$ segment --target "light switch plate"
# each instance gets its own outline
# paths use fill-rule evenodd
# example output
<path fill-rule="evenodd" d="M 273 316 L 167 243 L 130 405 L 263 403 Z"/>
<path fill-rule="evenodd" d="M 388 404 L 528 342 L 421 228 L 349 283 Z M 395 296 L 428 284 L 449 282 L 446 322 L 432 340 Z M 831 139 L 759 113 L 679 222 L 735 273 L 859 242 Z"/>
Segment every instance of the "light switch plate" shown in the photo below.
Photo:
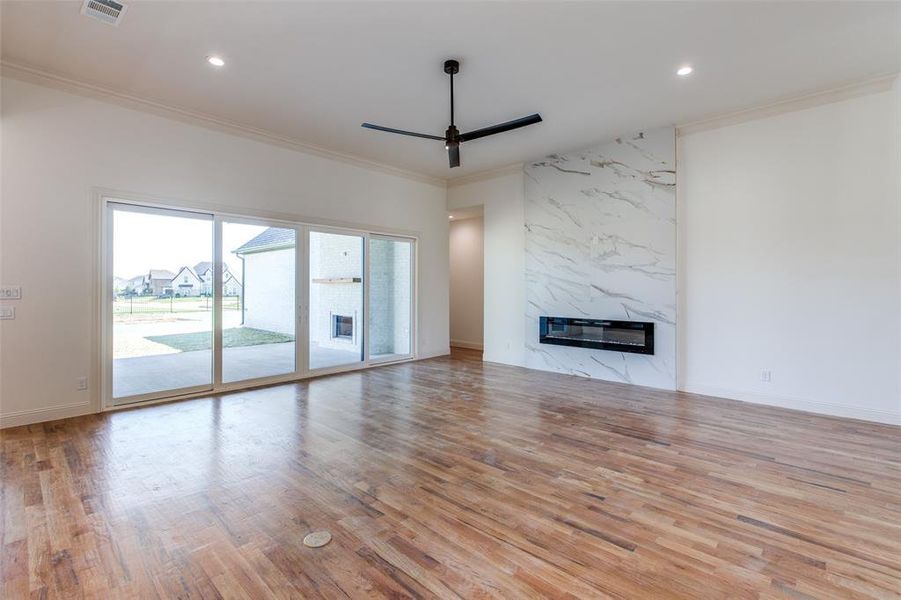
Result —
<path fill-rule="evenodd" d="M 0 320 L 10 320 L 15 319 L 15 307 L 9 306 L 0 306 Z"/>
<path fill-rule="evenodd" d="M 21 286 L 0 286 L 0 300 L 12 300 L 21 299 L 21 295 L 22 291 Z"/>

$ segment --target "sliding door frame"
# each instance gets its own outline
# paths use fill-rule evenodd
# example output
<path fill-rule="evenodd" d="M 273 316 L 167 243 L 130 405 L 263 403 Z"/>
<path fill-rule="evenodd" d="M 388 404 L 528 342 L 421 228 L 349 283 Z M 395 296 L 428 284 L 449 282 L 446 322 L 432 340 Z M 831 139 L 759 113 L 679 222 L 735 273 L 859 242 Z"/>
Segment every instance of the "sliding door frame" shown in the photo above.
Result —
<path fill-rule="evenodd" d="M 305 364 L 307 376 L 318 376 L 356 370 L 370 366 L 369 357 L 369 338 L 368 334 L 369 312 L 369 232 L 338 227 L 309 224 L 305 226 L 304 245 L 307 262 L 304 271 L 304 301 L 307 310 L 304 320 L 306 324 L 305 336 L 306 360 Z M 351 363 L 313 369 L 309 365 L 309 332 L 310 320 L 309 316 L 310 304 L 310 234 L 314 232 L 320 233 L 362 237 L 362 267 L 363 290 L 362 310 L 363 314 L 362 323 L 363 340 L 362 345 L 361 360 Z"/>
<path fill-rule="evenodd" d="M 417 306 L 418 290 L 417 285 L 418 279 L 416 275 L 418 271 L 418 245 L 413 238 L 387 234 L 373 233 L 367 237 L 366 248 L 366 272 L 370 273 L 369 252 L 371 240 L 382 240 L 407 243 L 411 243 L 410 278 L 410 291 L 411 297 L 409 311 L 410 333 L 409 340 L 410 352 L 406 354 L 393 354 L 373 359 L 368 352 L 368 344 L 366 358 L 369 365 L 378 365 L 414 359 L 415 354 L 417 325 Z M 369 286 L 366 286 L 366 309 L 368 314 L 369 306 Z M 367 322 L 367 340 L 369 337 L 368 320 Z"/>
<path fill-rule="evenodd" d="M 415 233 L 398 233 L 360 226 L 349 226 L 318 223 L 298 216 L 268 213 L 199 203 L 185 203 L 114 190 L 94 189 L 100 224 L 98 285 L 100 296 L 95 330 L 100 332 L 98 345 L 100 386 L 99 411 L 116 410 L 138 405 L 146 405 L 255 387 L 296 381 L 327 374 L 358 370 L 387 364 L 411 361 L 417 359 L 418 317 L 418 267 L 419 235 Z M 112 396 L 112 338 L 113 250 L 111 204 L 130 205 L 134 207 L 213 216 L 214 289 L 213 300 L 213 351 L 212 385 L 176 390 L 163 396 L 155 394 L 128 397 L 125 402 L 115 401 Z M 295 370 L 291 373 L 226 383 L 222 383 L 222 272 L 222 225 L 224 221 L 295 229 L 296 235 L 295 252 L 295 305 L 296 309 Z M 357 363 L 313 370 L 309 370 L 309 263 L 309 235 L 311 231 L 363 236 L 363 359 Z M 411 354 L 403 356 L 392 355 L 384 359 L 371 360 L 369 354 L 369 287 L 370 273 L 369 250 L 371 237 L 412 242 Z"/>
<path fill-rule="evenodd" d="M 107 198 L 103 204 L 101 228 L 104 233 L 101 277 L 104 283 L 101 303 L 103 314 L 101 333 L 102 337 L 103 355 L 101 362 L 103 401 L 104 406 L 125 406 L 150 401 L 190 395 L 209 393 L 215 391 L 215 373 L 216 341 L 214 336 L 211 348 L 210 384 L 206 384 L 161 390 L 117 398 L 113 396 L 113 308 L 112 294 L 113 290 L 114 238 L 114 225 L 113 212 L 117 210 L 128 212 L 173 216 L 177 218 L 190 219 L 192 214 L 199 220 L 208 221 L 213 230 L 215 218 L 210 211 L 176 208 L 168 206 L 156 206 Z M 213 232 L 213 256 L 215 256 L 216 242 L 215 233 Z M 214 332 L 215 316 L 211 322 Z"/>
<path fill-rule="evenodd" d="M 241 216 L 218 213 L 214 215 L 215 229 L 214 240 L 215 244 L 214 265 L 223 265 L 224 251 L 221 243 L 224 223 L 251 225 L 289 229 L 295 231 L 294 280 L 294 371 L 287 373 L 253 378 L 231 382 L 223 382 L 223 362 L 224 346 L 222 342 L 223 323 L 222 319 L 223 281 L 224 269 L 215 267 L 213 280 L 214 290 L 214 347 L 222 348 L 222 352 L 214 352 L 214 388 L 219 391 L 228 391 L 298 379 L 306 374 L 304 369 L 305 359 L 301 327 L 304 322 L 305 306 L 300 294 L 300 285 L 306 271 L 306 266 L 303 260 L 305 253 L 302 241 L 305 236 L 304 225 L 286 221 L 247 216 Z M 246 282 L 242 277 L 242 292 Z M 243 295 L 240 309 L 244 310 Z"/>

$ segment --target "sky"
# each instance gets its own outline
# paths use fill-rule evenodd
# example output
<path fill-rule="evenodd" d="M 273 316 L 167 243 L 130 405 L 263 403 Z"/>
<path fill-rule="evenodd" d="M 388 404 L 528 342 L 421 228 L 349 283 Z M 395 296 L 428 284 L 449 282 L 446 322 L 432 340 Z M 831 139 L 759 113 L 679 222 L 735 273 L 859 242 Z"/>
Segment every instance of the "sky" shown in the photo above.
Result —
<path fill-rule="evenodd" d="M 183 266 L 192 267 L 201 261 L 212 261 L 213 251 L 212 246 L 213 224 L 211 217 L 203 219 L 115 210 L 113 222 L 113 272 L 116 277 L 127 279 L 147 273 L 151 269 L 165 269 L 175 273 Z M 266 226 L 227 223 L 223 224 L 224 260 L 235 274 L 241 274 L 241 261 L 231 251 L 265 230 Z"/>

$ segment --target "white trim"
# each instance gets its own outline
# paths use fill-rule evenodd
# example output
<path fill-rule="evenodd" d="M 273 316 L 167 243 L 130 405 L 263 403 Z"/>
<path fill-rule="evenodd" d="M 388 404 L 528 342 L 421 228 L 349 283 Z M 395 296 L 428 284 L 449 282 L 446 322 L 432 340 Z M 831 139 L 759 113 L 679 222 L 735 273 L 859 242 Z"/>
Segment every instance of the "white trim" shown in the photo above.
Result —
<path fill-rule="evenodd" d="M 524 163 L 517 163 L 453 178 L 436 177 L 336 151 L 264 130 L 229 121 L 191 110 L 169 105 L 97 85 L 70 78 L 38 68 L 3 58 L 0 62 L 0 75 L 93 98 L 149 113 L 323 158 L 331 159 L 355 166 L 445 188 L 459 186 L 516 173 L 522 170 Z M 750 108 L 715 115 L 676 126 L 677 137 L 688 134 L 860 96 L 890 90 L 899 73 L 890 73 L 863 81 L 792 97 Z"/>
<path fill-rule="evenodd" d="M 901 425 L 901 412 L 895 412 L 864 408 L 848 405 L 830 403 L 799 398 L 781 396 L 750 391 L 734 389 L 700 383 L 687 383 L 679 389 L 686 392 L 708 396 L 736 400 L 753 404 L 764 405 L 836 417 L 856 419 L 893 425 Z"/>
<path fill-rule="evenodd" d="M 370 250 L 371 234 L 365 233 L 363 243 L 362 269 L 363 289 L 363 295 L 362 310 L 363 314 L 362 325 L 362 330 L 358 331 L 357 311 L 354 311 L 353 336 L 354 343 L 356 343 L 359 334 L 362 333 L 362 354 L 364 363 L 370 364 L 371 358 L 370 298 L 371 286 L 371 271 Z"/>
<path fill-rule="evenodd" d="M 106 358 L 113 356 L 112 343 L 113 336 L 112 325 L 112 303 L 106 300 L 112 295 L 114 272 L 112 259 L 113 253 L 113 221 L 108 199 L 102 194 L 95 191 L 95 201 L 101 225 L 101 232 L 99 264 L 99 271 L 95 273 L 94 288 L 100 288 L 100 301 L 95 313 L 97 321 L 93 325 L 93 329 L 100 332 L 100 337 L 92 349 L 95 360 L 99 360 L 101 374 L 98 399 L 97 412 L 106 409 L 111 402 L 113 376 L 112 361 Z"/>
<path fill-rule="evenodd" d="M 363 231 L 356 231 L 339 228 L 309 225 L 306 228 L 306 255 L 304 261 L 304 276 L 307 283 L 306 293 L 307 313 L 307 328 L 305 335 L 304 343 L 307 347 L 305 369 L 306 375 L 320 375 L 354 370 L 369 366 L 367 353 L 368 347 L 368 312 L 366 304 L 368 300 L 369 277 L 368 268 L 369 232 Z M 360 359 L 356 361 L 338 365 L 313 369 L 310 365 L 310 351 L 309 324 L 311 320 L 308 314 L 311 308 L 310 299 L 310 241 L 310 233 L 319 233 L 352 237 L 359 237 L 362 245 L 361 266 L 362 278 L 362 301 L 364 317 L 361 324 L 358 318 L 358 311 L 354 311 L 354 346 L 356 346 L 356 337 L 358 333 L 358 326 L 363 326 L 363 343 L 360 349 Z"/>
<path fill-rule="evenodd" d="M 309 372 L 309 339 L 310 333 L 309 326 L 310 320 L 308 316 L 310 292 L 309 269 L 310 227 L 298 227 L 297 233 L 295 259 L 296 263 L 295 273 L 296 277 L 295 284 L 295 302 L 297 306 L 295 338 L 295 367 L 298 374 L 307 377 Z"/>
<path fill-rule="evenodd" d="M 409 316 L 408 316 L 411 330 L 408 342 L 410 346 L 410 352 L 406 354 L 396 354 L 381 356 L 373 359 L 367 346 L 366 360 L 371 364 L 382 364 L 401 361 L 417 357 L 416 334 L 418 330 L 418 306 L 417 302 L 418 296 L 418 240 L 408 238 L 401 236 L 374 233 L 369 236 L 367 243 L 367 258 L 369 254 L 371 239 L 384 240 L 411 244 L 411 257 L 410 272 L 411 282 L 410 291 L 411 295 Z M 366 286 L 367 293 L 366 302 L 367 315 L 370 307 L 369 300 L 369 287 Z M 370 262 L 368 257 L 366 264 L 367 268 L 366 272 L 370 273 Z M 370 330 L 367 324 L 367 340 L 370 336 Z"/>
<path fill-rule="evenodd" d="M 93 399 L 75 404 L 58 405 L 47 407 L 17 411 L 0 415 L 0 429 L 45 422 L 91 414 L 99 412 L 95 409 Z"/>
<path fill-rule="evenodd" d="M 226 120 L 188 109 L 170 105 L 98 85 L 81 81 L 25 64 L 3 59 L 0 63 L 0 75 L 93 98 L 172 119 L 269 144 L 379 172 L 441 187 L 446 187 L 445 179 L 431 176 L 379 162 L 328 149 L 269 131 Z"/>
<path fill-rule="evenodd" d="M 106 368 L 103 361 L 104 352 L 106 348 L 105 336 L 106 328 L 105 313 L 108 304 L 104 300 L 104 293 L 111 293 L 114 286 L 112 268 L 107 269 L 106 258 L 109 253 L 105 245 L 111 237 L 107 235 L 107 217 L 105 204 L 96 194 L 95 190 L 89 190 L 88 207 L 92 233 L 92 248 L 94 252 L 91 268 L 91 279 L 93 292 L 91 317 L 91 373 L 89 381 L 90 404 L 91 412 L 96 413 L 102 412 L 104 393 L 107 388 L 106 379 Z M 109 280 L 103 277 L 109 271 Z"/>
<path fill-rule="evenodd" d="M 94 355 L 102 374 L 97 406 L 93 412 L 101 412 L 127 406 L 145 405 L 302 380 L 307 378 L 414 360 L 418 357 L 417 344 L 418 319 L 413 321 L 411 355 L 390 357 L 373 361 L 366 360 L 313 371 L 309 369 L 308 344 L 309 319 L 305 318 L 309 296 L 309 232 L 314 231 L 362 237 L 364 244 L 364 294 L 368 284 L 368 242 L 371 230 L 300 222 L 290 217 L 254 216 L 252 209 L 237 214 L 217 209 L 213 206 L 153 198 L 97 188 L 93 192 L 103 232 L 98 247 L 98 271 L 94 274 L 95 282 L 100 281 L 99 289 L 96 330 L 104 330 L 94 344 Z M 214 232 L 214 304 L 213 381 L 211 385 L 116 399 L 112 399 L 112 319 L 111 302 L 103 301 L 112 295 L 112 221 L 109 217 L 111 204 L 172 211 L 174 213 L 197 212 L 212 220 Z M 222 237 L 223 222 L 259 224 L 293 229 L 296 233 L 295 293 L 298 310 L 298 321 L 295 331 L 295 370 L 290 373 L 228 383 L 221 382 L 221 353 L 214 350 L 221 346 L 221 324 L 217 320 L 217 298 L 221 298 L 221 250 L 216 241 Z M 414 262 L 410 269 L 416 269 L 420 237 L 416 234 L 382 231 L 372 233 L 378 237 L 413 243 Z M 418 271 L 414 270 L 412 306 L 417 306 Z M 364 307 L 364 345 L 368 336 L 366 321 L 368 310 Z"/>
<path fill-rule="evenodd" d="M 458 340 L 450 340 L 450 345 L 453 349 L 453 347 L 476 350 L 483 350 L 483 344 L 478 342 L 474 342 Z"/>
<path fill-rule="evenodd" d="M 197 219 L 208 221 L 213 230 L 215 243 L 215 215 L 210 212 L 203 212 L 192 210 L 180 210 L 171 206 L 158 207 L 138 204 L 125 199 L 109 197 L 101 193 L 99 197 L 105 233 L 104 244 L 104 253 L 101 258 L 103 275 L 99 287 L 101 291 L 103 344 L 100 352 L 95 352 L 95 356 L 100 356 L 101 366 L 104 370 L 100 403 L 102 407 L 140 403 L 149 400 L 198 392 L 211 392 L 214 388 L 214 383 L 177 389 L 168 389 L 117 398 L 113 396 L 113 358 L 114 336 L 112 301 L 113 281 L 113 219 L 109 217 L 115 210 L 126 210 L 130 212 L 144 212 L 191 219 L 193 213 Z M 212 355 L 216 356 L 214 340 Z M 216 301 L 214 294 L 214 310 Z"/>
<path fill-rule="evenodd" d="M 201 213 L 206 215 L 217 214 L 228 221 L 237 221 L 242 219 L 246 221 L 265 220 L 273 222 L 273 226 L 282 227 L 308 226 L 360 234 L 370 231 L 418 240 L 421 236 L 419 231 L 387 227 L 375 227 L 359 223 L 313 218 L 300 214 L 256 209 L 248 207 L 239 207 L 208 202 L 161 197 L 144 193 L 111 188 L 95 187 L 93 193 L 95 197 L 104 198 L 119 204 L 131 204 L 156 209 Z"/>
<path fill-rule="evenodd" d="M 213 219 L 212 260 L 213 266 L 212 289 L 213 306 L 211 317 L 213 338 L 211 350 L 212 354 L 212 376 L 211 381 L 213 389 L 220 389 L 223 383 L 223 371 L 224 357 L 222 308 L 223 300 L 223 281 L 224 267 L 223 250 L 224 220 L 222 216 L 214 214 Z M 242 324 L 246 298 L 244 287 L 246 283 L 242 266 L 242 294 L 240 298 L 240 306 L 242 313 Z"/>
<path fill-rule="evenodd" d="M 677 137 L 763 118 L 845 100 L 861 96 L 890 90 L 900 74 L 892 73 L 838 87 L 808 93 L 745 109 L 723 113 L 675 126 Z"/>
<path fill-rule="evenodd" d="M 448 348 L 436 351 L 425 352 L 420 354 L 413 359 L 412 360 L 416 361 L 448 356 L 450 355 L 450 348 Z M 378 364 L 381 366 L 381 363 Z"/>
<path fill-rule="evenodd" d="M 447 182 L 447 187 L 451 188 L 504 176 L 522 173 L 524 168 L 524 163 L 517 163 L 488 170 L 478 172 L 450 179 Z"/>
<path fill-rule="evenodd" d="M 214 348 L 221 347 L 223 352 L 214 352 L 214 390 L 220 391 L 232 389 L 236 390 L 281 381 L 285 378 L 294 378 L 304 374 L 298 351 L 300 344 L 299 332 L 301 328 L 298 301 L 298 280 L 304 275 L 306 266 L 299 258 L 301 250 L 299 243 L 303 238 L 304 226 L 291 222 L 286 222 L 269 219 L 217 213 L 214 218 L 218 225 L 218 239 L 214 241 L 214 263 L 221 279 L 227 267 L 219 240 L 223 239 L 225 224 L 240 224 L 294 230 L 295 240 L 293 247 L 295 251 L 295 278 L 294 287 L 296 308 L 294 329 L 295 353 L 294 369 L 287 373 L 282 373 L 228 382 L 224 382 L 224 346 L 222 339 L 221 309 L 216 306 L 216 298 L 220 301 L 224 296 L 222 290 L 222 280 L 214 290 L 214 323 L 219 319 L 217 327 L 214 331 Z M 242 272 L 242 282 L 241 311 L 246 310 L 244 290 L 246 272 Z M 284 245 L 289 250 L 293 245 Z M 214 271 L 214 283 L 217 276 Z"/>

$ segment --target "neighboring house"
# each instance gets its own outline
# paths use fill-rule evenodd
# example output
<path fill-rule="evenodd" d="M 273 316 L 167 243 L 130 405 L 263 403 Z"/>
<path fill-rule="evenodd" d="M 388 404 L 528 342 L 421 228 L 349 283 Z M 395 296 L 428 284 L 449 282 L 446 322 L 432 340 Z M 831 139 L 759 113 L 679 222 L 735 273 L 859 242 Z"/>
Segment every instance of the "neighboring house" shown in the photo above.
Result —
<path fill-rule="evenodd" d="M 211 295 L 213 270 L 212 263 L 202 262 L 195 266 L 202 269 L 203 275 L 197 272 L 197 268 L 183 267 L 174 275 L 171 271 L 160 269 L 151 269 L 147 275 L 140 275 L 129 279 L 115 278 L 114 285 L 117 294 L 153 295 L 160 296 L 172 294 L 181 297 L 193 297 L 207 295 Z M 240 280 L 233 276 L 225 264 L 223 286 L 223 296 L 242 296 L 242 286 Z"/>
<path fill-rule="evenodd" d="M 162 269 L 151 269 L 146 277 L 144 284 L 145 293 L 149 293 L 155 296 L 158 296 L 170 293 L 172 280 L 176 275 L 170 271 Z"/>
<path fill-rule="evenodd" d="M 184 266 L 178 272 L 171 280 L 170 288 L 175 296 L 180 297 L 189 297 L 200 296 L 202 292 L 203 281 L 190 267 Z"/>
<path fill-rule="evenodd" d="M 146 283 L 146 275 L 140 275 L 126 280 L 125 285 L 122 291 L 127 294 L 132 295 L 139 295 L 145 293 Z"/>
<path fill-rule="evenodd" d="M 225 273 L 225 274 L 222 286 L 223 288 L 223 296 L 241 296 L 243 287 L 240 281 L 229 272 Z"/>
<path fill-rule="evenodd" d="M 201 295 L 212 295 L 214 272 L 213 263 L 209 261 L 203 261 L 196 264 L 192 269 L 202 281 L 202 286 Z M 240 282 L 231 275 L 229 268 L 227 264 L 223 264 L 223 289 L 226 290 L 226 285 L 230 277 L 231 277 L 240 289 Z M 240 291 L 233 293 L 229 293 L 229 291 L 223 291 L 224 295 L 239 295 Z M 235 290 L 234 283 L 229 289 Z"/>
<path fill-rule="evenodd" d="M 232 252 L 243 260 L 244 283 L 243 287 L 244 325 L 248 327 L 291 335 L 295 335 L 295 295 L 294 291 L 295 275 L 295 237 L 293 229 L 275 228 L 268 228 Z"/>

